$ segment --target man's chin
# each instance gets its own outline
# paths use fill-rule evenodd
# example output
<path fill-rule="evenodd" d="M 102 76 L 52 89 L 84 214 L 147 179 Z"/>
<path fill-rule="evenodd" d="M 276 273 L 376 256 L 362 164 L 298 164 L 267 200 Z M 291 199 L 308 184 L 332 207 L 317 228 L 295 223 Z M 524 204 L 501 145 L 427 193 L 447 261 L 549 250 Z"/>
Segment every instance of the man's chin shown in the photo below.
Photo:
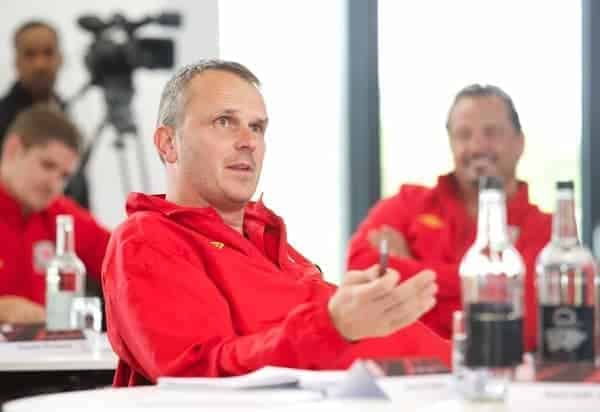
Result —
<path fill-rule="evenodd" d="M 32 85 L 31 86 L 30 91 L 34 97 L 41 99 L 45 99 L 50 97 L 53 93 L 53 89 L 52 85 L 44 84 L 34 84 Z"/>
<path fill-rule="evenodd" d="M 244 207 L 247 203 L 251 201 L 252 197 L 254 194 L 254 192 L 248 192 L 250 191 L 246 192 L 242 192 L 228 193 L 226 197 L 227 197 L 227 203 L 232 204 L 230 205 L 235 205 L 238 207 Z"/>
<path fill-rule="evenodd" d="M 40 212 L 48 208 L 52 202 L 52 199 L 36 199 L 36 200 L 29 202 L 28 203 L 28 209 L 32 212 L 37 213 L 35 212 Z"/>

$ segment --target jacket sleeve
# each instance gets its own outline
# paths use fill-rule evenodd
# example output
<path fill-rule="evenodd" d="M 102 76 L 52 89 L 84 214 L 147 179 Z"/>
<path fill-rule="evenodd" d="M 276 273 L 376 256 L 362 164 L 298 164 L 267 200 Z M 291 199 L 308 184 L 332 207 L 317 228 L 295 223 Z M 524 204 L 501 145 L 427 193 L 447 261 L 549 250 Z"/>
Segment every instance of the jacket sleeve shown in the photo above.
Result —
<path fill-rule="evenodd" d="M 370 211 L 367 217 L 361 224 L 351 240 L 349 249 L 347 265 L 349 269 L 365 269 L 379 262 L 378 252 L 368 241 L 368 233 L 385 225 L 389 226 L 406 236 L 407 228 L 413 219 L 425 192 L 424 188 L 417 186 L 403 186 L 398 195 L 381 201 Z M 410 258 L 401 258 L 390 256 L 389 265 L 399 272 L 402 278 L 407 278 L 413 276 L 420 271 L 426 268 L 434 270 L 437 274 L 437 282 L 439 287 L 438 297 L 455 298 L 460 295 L 460 283 L 457 276 L 458 270 L 458 264 L 453 264 L 442 262 L 430 262 L 420 261 Z"/>
<path fill-rule="evenodd" d="M 365 269 L 379 262 L 378 252 L 368 241 L 369 232 L 385 225 L 394 229 L 406 236 L 408 228 L 421 206 L 426 192 L 425 187 L 404 185 L 397 195 L 379 202 L 373 207 L 352 238 L 350 244 L 347 263 L 349 269 Z M 402 279 L 410 278 L 425 269 L 430 269 L 437 273 L 436 281 L 438 285 L 437 303 L 435 307 L 421 318 L 422 322 L 444 338 L 449 338 L 451 334 L 451 320 L 453 311 L 460 309 L 460 283 L 458 275 L 458 264 L 441 262 L 421 261 L 411 258 L 402 258 L 390 256 L 388 265 L 398 271 Z"/>
<path fill-rule="evenodd" d="M 228 303 L 202 267 L 187 260 L 174 247 L 164 250 L 132 238 L 115 249 L 110 245 L 103 273 L 103 285 L 107 303 L 107 313 L 111 342 L 122 360 L 128 363 L 134 370 L 153 382 L 160 376 L 226 376 L 242 374 L 267 365 L 292 367 L 309 369 L 334 367 L 336 358 L 350 345 L 337 331 L 330 320 L 326 301 L 320 301 L 303 304 L 293 309 L 281 323 L 253 334 L 242 336 L 237 335 Z"/>
<path fill-rule="evenodd" d="M 401 277 L 406 279 L 425 269 L 430 269 L 436 272 L 439 289 L 436 306 L 420 320 L 443 337 L 449 338 L 451 334 L 451 321 L 453 311 L 461 309 L 461 287 L 459 273 L 459 262 L 454 263 L 423 261 L 407 258 L 390 257 L 389 265 L 399 272 Z M 526 267 L 524 291 L 525 303 L 525 322 L 524 329 L 526 350 L 531 351 L 537 347 L 537 302 L 535 286 L 535 264 L 538 254 L 550 238 L 551 224 L 551 217 L 535 209 L 529 213 L 522 228 L 522 232 L 516 245 L 523 258 Z M 351 269 L 364 269 L 378 262 L 378 251 L 369 244 L 367 236 L 370 230 L 378 228 L 385 224 L 390 226 L 403 233 L 409 217 L 411 203 L 397 199 L 393 202 L 389 201 L 380 202 L 370 213 L 351 240 L 347 266 Z"/>

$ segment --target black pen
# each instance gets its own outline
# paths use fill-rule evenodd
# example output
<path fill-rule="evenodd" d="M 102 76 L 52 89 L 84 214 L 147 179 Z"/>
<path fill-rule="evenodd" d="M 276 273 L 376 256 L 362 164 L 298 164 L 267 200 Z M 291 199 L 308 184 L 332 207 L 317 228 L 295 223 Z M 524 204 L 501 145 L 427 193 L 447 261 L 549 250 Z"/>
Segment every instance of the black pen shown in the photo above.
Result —
<path fill-rule="evenodd" d="M 379 243 L 379 276 L 383 276 L 387 270 L 388 265 L 389 249 L 388 239 L 386 237 L 382 237 Z"/>

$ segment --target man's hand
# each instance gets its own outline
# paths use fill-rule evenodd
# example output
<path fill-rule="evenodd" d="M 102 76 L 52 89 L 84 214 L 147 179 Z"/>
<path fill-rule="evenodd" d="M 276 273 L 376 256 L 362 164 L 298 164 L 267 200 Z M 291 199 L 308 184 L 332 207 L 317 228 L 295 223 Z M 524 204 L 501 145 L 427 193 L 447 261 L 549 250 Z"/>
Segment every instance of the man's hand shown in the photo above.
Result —
<path fill-rule="evenodd" d="M 380 228 L 369 231 L 368 236 L 368 241 L 374 248 L 378 249 L 378 247 L 382 238 L 388 238 L 389 252 L 391 256 L 403 258 L 411 258 L 413 257 L 407 245 L 407 243 L 402 233 L 391 227 L 386 225 L 385 225 Z"/>
<path fill-rule="evenodd" d="M 351 341 L 369 337 L 379 337 L 388 335 L 413 323 L 435 305 L 435 295 L 437 288 L 435 281 L 435 273 L 429 270 L 425 270 L 398 285 L 399 275 L 395 270 L 389 268 L 382 277 L 378 277 L 379 267 L 375 265 L 365 271 L 351 271 L 346 274 L 343 282 L 330 300 L 328 305 L 329 313 L 336 328 L 343 337 Z"/>
<path fill-rule="evenodd" d="M 44 307 L 27 299 L 17 296 L 0 296 L 0 322 L 9 323 L 40 323 L 45 322 L 46 316 Z"/>

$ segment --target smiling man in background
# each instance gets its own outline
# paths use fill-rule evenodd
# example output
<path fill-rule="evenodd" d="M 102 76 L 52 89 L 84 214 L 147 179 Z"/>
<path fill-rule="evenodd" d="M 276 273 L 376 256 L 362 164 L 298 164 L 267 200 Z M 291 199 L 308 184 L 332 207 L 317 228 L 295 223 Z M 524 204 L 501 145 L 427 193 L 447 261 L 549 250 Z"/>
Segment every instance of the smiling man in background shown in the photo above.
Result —
<path fill-rule="evenodd" d="M 348 266 L 351 270 L 367 268 L 378 261 L 377 246 L 382 236 L 388 237 L 390 249 L 390 265 L 406 277 L 427 268 L 436 272 L 438 287 L 436 306 L 421 319 L 444 338 L 450 338 L 452 313 L 461 308 L 461 289 L 458 271 L 460 261 L 470 245 L 474 242 L 476 234 L 478 201 L 478 180 L 480 176 L 491 175 L 503 178 L 507 200 L 507 216 L 510 234 L 526 264 L 525 291 L 525 340 L 527 351 L 536 347 L 537 311 L 534 278 L 534 265 L 537 255 L 550 239 L 551 217 L 529 202 L 527 184 L 516 177 L 516 168 L 524 149 L 524 137 L 518 113 L 510 96 L 498 87 L 490 85 L 482 86 L 475 83 L 460 90 L 455 97 L 448 114 L 446 126 L 454 163 L 454 171 L 439 177 L 437 185 L 432 188 L 408 184 L 402 186 L 397 194 L 381 201 L 374 206 L 351 240 L 348 257 Z"/>

